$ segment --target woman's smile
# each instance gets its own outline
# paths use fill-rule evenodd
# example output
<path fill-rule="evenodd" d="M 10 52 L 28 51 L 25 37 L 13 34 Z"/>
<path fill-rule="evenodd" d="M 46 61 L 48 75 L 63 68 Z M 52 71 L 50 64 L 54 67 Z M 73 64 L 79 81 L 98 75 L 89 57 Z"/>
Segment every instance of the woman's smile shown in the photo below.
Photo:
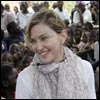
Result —
<path fill-rule="evenodd" d="M 45 51 L 39 53 L 40 57 L 44 58 L 47 57 L 47 56 L 49 52 L 49 50 Z"/>

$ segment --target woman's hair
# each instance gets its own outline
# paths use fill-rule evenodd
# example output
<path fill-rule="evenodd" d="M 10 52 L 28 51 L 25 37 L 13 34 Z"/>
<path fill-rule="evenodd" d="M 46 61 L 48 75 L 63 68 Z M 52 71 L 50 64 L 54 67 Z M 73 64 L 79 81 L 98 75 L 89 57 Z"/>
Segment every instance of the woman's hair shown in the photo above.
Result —
<path fill-rule="evenodd" d="M 57 33 L 60 34 L 63 29 L 66 29 L 66 26 L 64 22 L 56 15 L 54 11 L 50 10 L 43 10 L 34 15 L 30 21 L 29 25 L 27 26 L 26 33 L 26 42 L 29 42 L 30 38 L 30 32 L 31 28 L 40 23 L 43 23 L 47 25 Z"/>

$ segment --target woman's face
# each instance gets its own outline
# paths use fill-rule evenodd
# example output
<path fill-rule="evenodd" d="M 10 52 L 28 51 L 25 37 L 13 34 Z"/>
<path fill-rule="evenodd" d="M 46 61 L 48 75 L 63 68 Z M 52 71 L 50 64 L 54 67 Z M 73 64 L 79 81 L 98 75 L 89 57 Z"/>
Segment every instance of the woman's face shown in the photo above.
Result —
<path fill-rule="evenodd" d="M 54 63 L 58 62 L 63 59 L 63 45 L 66 39 L 67 34 L 65 30 L 64 30 L 59 34 L 58 34 L 54 31 L 48 26 L 46 24 L 40 23 L 31 28 L 30 32 L 31 44 L 33 52 L 37 53 L 38 56 L 42 62 L 46 64 L 49 63 L 56 62 Z"/>

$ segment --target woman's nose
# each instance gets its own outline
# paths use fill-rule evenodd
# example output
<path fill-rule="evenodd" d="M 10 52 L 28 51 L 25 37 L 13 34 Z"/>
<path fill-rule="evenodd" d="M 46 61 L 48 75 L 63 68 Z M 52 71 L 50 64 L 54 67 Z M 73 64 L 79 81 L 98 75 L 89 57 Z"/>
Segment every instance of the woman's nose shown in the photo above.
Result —
<path fill-rule="evenodd" d="M 37 42 L 36 44 L 36 48 L 37 52 L 41 51 L 43 48 L 43 44 L 41 42 Z"/>

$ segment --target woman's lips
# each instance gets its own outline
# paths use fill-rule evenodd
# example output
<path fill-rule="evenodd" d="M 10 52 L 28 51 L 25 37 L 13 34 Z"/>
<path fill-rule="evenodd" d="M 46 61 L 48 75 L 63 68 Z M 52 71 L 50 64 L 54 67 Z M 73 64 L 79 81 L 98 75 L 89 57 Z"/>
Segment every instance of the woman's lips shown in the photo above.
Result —
<path fill-rule="evenodd" d="M 38 54 L 42 57 L 46 57 L 46 55 L 50 52 L 48 51 L 44 51 L 46 52 L 42 52 Z"/>

